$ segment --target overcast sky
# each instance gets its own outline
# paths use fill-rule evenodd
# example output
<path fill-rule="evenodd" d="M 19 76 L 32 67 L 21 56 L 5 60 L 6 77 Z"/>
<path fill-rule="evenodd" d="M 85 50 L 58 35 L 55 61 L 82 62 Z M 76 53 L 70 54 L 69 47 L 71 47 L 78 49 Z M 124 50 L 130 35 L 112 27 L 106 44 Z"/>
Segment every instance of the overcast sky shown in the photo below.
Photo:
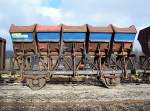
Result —
<path fill-rule="evenodd" d="M 12 45 L 10 36 L 8 32 L 11 24 L 22 25 L 30 25 L 35 23 L 42 24 L 58 24 L 62 23 L 70 25 L 78 25 L 87 23 L 92 25 L 101 26 L 106 26 L 109 24 L 113 24 L 120 27 L 129 27 L 130 25 L 134 25 L 136 26 L 138 30 L 142 28 L 146 27 L 150 25 L 150 13 L 149 8 L 150 0 L 0 0 L 0 36 L 7 39 L 7 50 L 12 49 Z M 134 48 L 139 48 L 138 42 L 135 40 L 136 47 Z"/>

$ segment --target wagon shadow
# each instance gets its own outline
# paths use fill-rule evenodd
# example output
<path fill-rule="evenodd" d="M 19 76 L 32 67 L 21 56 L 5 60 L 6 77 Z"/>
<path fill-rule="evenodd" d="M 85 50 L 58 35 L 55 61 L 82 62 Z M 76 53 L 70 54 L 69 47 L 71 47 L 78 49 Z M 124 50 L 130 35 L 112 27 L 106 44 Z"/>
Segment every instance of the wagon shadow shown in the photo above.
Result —
<path fill-rule="evenodd" d="M 69 79 L 65 80 L 59 79 L 60 80 L 57 79 L 55 80 L 51 80 L 46 83 L 47 84 L 57 84 L 58 85 L 59 84 L 67 86 L 68 85 L 77 85 L 75 86 L 80 85 L 88 85 L 99 86 L 103 86 L 103 85 L 100 81 L 96 80 L 73 80 Z"/>

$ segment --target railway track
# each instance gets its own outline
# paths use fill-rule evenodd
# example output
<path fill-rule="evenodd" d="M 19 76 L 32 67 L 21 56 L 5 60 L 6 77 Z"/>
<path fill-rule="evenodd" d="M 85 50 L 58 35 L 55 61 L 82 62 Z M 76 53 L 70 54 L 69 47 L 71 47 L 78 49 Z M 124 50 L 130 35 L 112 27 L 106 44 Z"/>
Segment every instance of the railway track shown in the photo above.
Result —
<path fill-rule="evenodd" d="M 98 76 L 96 76 L 98 72 L 94 70 L 92 71 L 80 71 L 76 72 L 81 76 L 78 76 L 74 78 L 72 78 L 72 76 L 73 72 L 71 71 L 52 71 L 49 73 L 53 76 L 51 78 L 50 76 L 48 83 L 58 83 L 56 84 L 63 83 L 68 83 L 66 82 L 75 83 L 89 83 L 93 84 L 93 82 L 98 82 L 96 83 L 100 82 L 95 78 Z M 130 83 L 134 82 L 141 83 L 150 83 L 149 79 L 150 71 L 150 70 L 136 70 L 136 71 L 133 75 L 131 70 L 127 70 L 128 75 L 129 75 L 128 79 L 120 81 L 123 83 Z M 19 81 L 22 79 L 20 73 L 19 75 L 20 71 L 11 72 L 10 70 L 6 70 L 4 71 L 0 71 L 0 78 L 1 76 L 0 81 L 2 83 L 11 83 L 18 82 L 22 82 L 24 81 Z M 115 74 L 115 76 L 121 77 L 121 76 L 123 72 L 122 70 L 110 71 L 112 70 L 107 70 L 103 71 L 104 76 L 105 75 L 110 74 Z M 45 74 L 48 72 L 44 71 L 39 73 L 39 71 L 31 71 L 27 71 L 28 74 L 30 72 L 30 74 L 32 73 L 37 75 L 38 74 Z M 143 74 L 147 75 L 144 78 Z"/>

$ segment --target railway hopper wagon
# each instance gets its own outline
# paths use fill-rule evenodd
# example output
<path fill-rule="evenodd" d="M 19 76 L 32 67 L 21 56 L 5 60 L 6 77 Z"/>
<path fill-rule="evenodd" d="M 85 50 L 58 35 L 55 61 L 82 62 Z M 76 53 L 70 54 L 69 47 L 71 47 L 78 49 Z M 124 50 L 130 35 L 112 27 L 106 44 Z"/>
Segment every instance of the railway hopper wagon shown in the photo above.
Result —
<path fill-rule="evenodd" d="M 114 35 L 114 34 L 113 30 L 112 25 L 110 25 L 106 27 L 100 27 L 88 25 L 88 29 L 89 33 L 88 41 L 87 44 L 88 42 L 87 48 L 88 46 L 88 50 L 87 52 L 89 56 L 89 60 L 93 65 L 95 67 L 92 67 L 93 70 L 97 70 L 97 78 L 101 81 L 103 82 L 106 87 L 110 87 L 115 85 L 119 82 L 118 80 L 120 77 L 113 72 L 115 70 L 110 70 L 110 64 L 111 66 L 109 59 L 110 59 L 111 47 L 112 41 L 111 41 Z"/>
<path fill-rule="evenodd" d="M 0 38 L 0 70 L 4 70 L 5 68 L 5 50 L 6 44 L 6 40 L 2 38 Z"/>
<path fill-rule="evenodd" d="M 74 26 L 62 25 L 64 24 L 54 26 L 48 25 L 40 25 L 36 25 L 28 26 L 21 26 L 11 25 L 10 32 L 12 39 L 13 43 L 14 55 L 14 62 L 16 66 L 20 71 L 22 79 L 26 82 L 27 86 L 35 90 L 42 88 L 46 83 L 48 81 L 55 75 L 60 75 L 67 76 L 72 78 L 84 76 L 88 76 L 93 77 L 104 84 L 107 88 L 114 86 L 119 83 L 120 77 L 126 78 L 126 69 L 128 62 L 133 55 L 131 54 L 134 37 L 135 39 L 136 30 L 134 26 L 127 28 L 117 28 L 111 25 L 104 27 L 99 27 L 88 25 Z"/>
<path fill-rule="evenodd" d="M 119 69 L 123 70 L 123 75 L 122 75 L 124 79 L 127 79 L 129 75 L 128 74 L 127 70 L 135 71 L 136 68 L 135 63 L 136 65 L 135 61 L 136 62 L 135 54 L 132 53 L 133 45 L 133 41 L 134 43 L 135 37 L 137 32 L 135 26 L 132 25 L 132 26 L 125 28 L 113 27 L 114 33 L 114 35 L 112 39 L 113 40 L 112 45 L 112 49 L 113 55 L 112 53 L 112 58 L 113 62 L 115 59 L 116 63 L 115 61 L 115 67 L 118 71 Z"/>
<path fill-rule="evenodd" d="M 45 84 L 45 75 L 48 73 L 42 72 L 39 69 L 39 65 L 40 57 L 39 59 L 40 53 L 39 55 L 38 49 L 36 37 L 35 32 L 36 25 L 28 26 L 21 26 L 11 25 L 10 30 L 11 37 L 13 42 L 14 58 L 14 69 L 19 71 L 19 72 L 21 75 L 22 80 L 26 82 L 28 86 L 35 89 L 43 87 Z"/>
<path fill-rule="evenodd" d="M 99 70 L 98 74 L 100 78 L 100 80 L 104 83 L 106 87 L 110 87 L 115 85 L 119 83 L 120 82 L 120 78 L 124 79 L 127 78 L 127 68 L 128 64 L 132 65 L 133 66 L 128 69 L 132 70 L 135 69 L 134 64 L 135 60 L 134 62 L 135 55 L 131 53 L 132 51 L 133 42 L 135 38 L 136 32 L 136 30 L 134 26 L 132 26 L 128 28 L 118 28 L 111 25 L 107 26 L 109 27 L 100 27 L 88 26 L 88 27 L 90 34 L 89 33 L 88 52 L 90 57 L 93 57 L 92 62 L 94 64 L 95 68 Z"/>
<path fill-rule="evenodd" d="M 140 31 L 138 36 L 138 40 L 141 45 L 143 53 L 144 53 L 144 56 L 140 56 L 140 69 L 144 70 L 144 76 L 147 76 L 143 78 L 147 79 L 146 80 L 150 81 L 150 27 L 146 27 L 148 28 L 145 28 L 141 30 Z"/>

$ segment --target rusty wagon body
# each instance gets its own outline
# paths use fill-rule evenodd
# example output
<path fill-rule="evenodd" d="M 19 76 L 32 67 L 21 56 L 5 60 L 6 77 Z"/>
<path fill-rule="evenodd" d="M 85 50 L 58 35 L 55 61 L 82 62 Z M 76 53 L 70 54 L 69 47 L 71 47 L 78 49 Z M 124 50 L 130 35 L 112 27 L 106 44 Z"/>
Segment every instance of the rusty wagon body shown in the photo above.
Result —
<path fill-rule="evenodd" d="M 118 28 L 111 25 L 106 27 L 102 27 L 92 26 L 87 24 L 79 26 L 70 26 L 62 24 L 53 26 L 51 25 L 40 25 L 36 24 L 31 26 L 21 26 L 11 25 L 10 30 L 11 37 L 12 37 L 14 53 L 14 62 L 16 63 L 16 67 L 20 70 L 22 79 L 26 82 L 29 87 L 33 89 L 39 89 L 43 87 L 46 83 L 48 81 L 54 76 L 60 75 L 67 76 L 74 78 L 81 76 L 92 76 L 102 82 L 107 87 L 111 87 L 117 84 L 120 78 L 125 78 L 128 76 L 126 71 L 128 65 L 128 61 L 132 61 L 131 57 L 135 56 L 131 53 L 132 49 L 133 42 L 135 38 L 136 32 L 136 28 L 133 26 L 126 28 Z M 131 71 L 134 68 L 130 68 Z"/>
<path fill-rule="evenodd" d="M 146 78 L 149 82 L 150 80 L 150 27 L 146 27 L 148 28 L 145 28 L 141 30 L 140 31 L 138 36 L 138 40 L 141 45 L 143 53 L 145 54 L 141 56 L 140 57 L 140 69 L 143 69 L 144 71 L 144 76 L 147 76 L 143 78 Z"/>
<path fill-rule="evenodd" d="M 4 70 L 5 68 L 5 54 L 6 44 L 6 40 L 2 38 L 0 38 L 0 70 Z"/>

